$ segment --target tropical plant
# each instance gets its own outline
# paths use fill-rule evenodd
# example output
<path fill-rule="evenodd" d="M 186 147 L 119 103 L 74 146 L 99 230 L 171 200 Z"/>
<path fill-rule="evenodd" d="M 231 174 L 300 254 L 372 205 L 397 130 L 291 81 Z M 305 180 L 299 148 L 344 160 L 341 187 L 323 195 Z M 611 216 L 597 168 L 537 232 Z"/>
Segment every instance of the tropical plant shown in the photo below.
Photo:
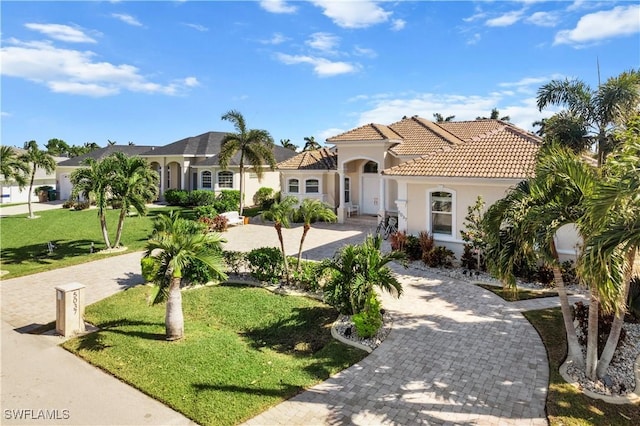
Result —
<path fill-rule="evenodd" d="M 539 130 L 539 135 L 543 137 L 543 143 L 559 143 L 569 148 L 576 153 L 581 153 L 588 149 L 591 144 L 591 140 L 588 136 L 585 123 L 583 118 L 575 115 L 568 111 L 562 111 L 544 120 L 544 126 Z"/>
<path fill-rule="evenodd" d="M 275 284 L 281 281 L 284 269 L 285 257 L 284 259 L 280 250 L 274 247 L 261 247 L 263 248 L 252 249 L 246 256 L 246 260 L 252 277 L 260 281 L 269 282 Z"/>
<path fill-rule="evenodd" d="M 32 140 L 24 143 L 24 147 L 25 153 L 21 155 L 21 160 L 31 165 L 30 166 L 31 172 L 29 187 L 28 207 L 29 213 L 29 218 L 34 218 L 32 207 L 32 200 L 31 195 L 33 192 L 33 187 L 36 171 L 39 168 L 44 170 L 48 174 L 53 172 L 56 167 L 55 159 L 46 151 L 40 150 L 36 141 Z"/>
<path fill-rule="evenodd" d="M 303 148 L 303 151 L 309 151 L 316 150 L 321 148 L 321 145 L 316 141 L 314 136 L 310 136 L 308 137 L 304 137 L 305 144 Z"/>
<path fill-rule="evenodd" d="M 498 109 L 494 107 L 491 111 L 491 112 L 489 117 L 481 116 L 476 117 L 476 120 L 487 119 L 492 119 L 499 120 L 507 122 L 511 121 L 509 116 L 504 116 L 500 117 L 500 113 Z"/>
<path fill-rule="evenodd" d="M 108 159 L 115 171 L 114 178 L 110 184 L 113 199 L 118 200 L 120 205 L 120 211 L 114 244 L 114 247 L 119 247 L 125 220 L 131 207 L 140 215 L 145 215 L 147 211 L 147 204 L 153 201 L 157 198 L 159 191 L 158 187 L 159 177 L 156 171 L 152 170 L 147 160 L 137 156 L 131 157 L 121 152 L 115 152 Z"/>
<path fill-rule="evenodd" d="M 327 222 L 337 222 L 337 217 L 330 206 L 317 199 L 305 198 L 298 209 L 297 214 L 303 221 L 303 232 L 301 237 L 298 255 L 298 270 L 299 270 L 301 263 L 302 250 L 305 239 L 311 227 L 311 223 L 319 220 Z"/>
<path fill-rule="evenodd" d="M 364 338 L 374 337 L 382 325 L 383 322 L 380 310 L 381 305 L 375 292 L 370 292 L 365 303 L 364 309 L 360 312 L 352 316 L 352 320 L 354 324 L 358 336 Z"/>
<path fill-rule="evenodd" d="M 4 181 L 15 181 L 18 185 L 21 190 L 26 186 L 27 180 L 26 176 L 30 174 L 30 169 L 29 164 L 20 157 L 13 148 L 4 145 L 0 147 L 0 173 Z"/>
<path fill-rule="evenodd" d="M 398 251 L 392 251 L 388 253 L 381 253 L 382 238 L 378 235 L 373 236 L 369 235 L 361 245 L 347 245 L 340 249 L 333 257 L 322 262 L 321 270 L 330 273 L 330 277 L 324 287 L 324 298 L 327 303 L 335 307 L 339 312 L 349 315 L 356 314 L 362 311 L 369 296 L 376 286 L 399 298 L 402 293 L 402 286 L 387 265 L 393 261 L 406 262 L 406 255 Z"/>
<path fill-rule="evenodd" d="M 70 147 L 64 140 L 53 138 L 48 141 L 45 147 L 48 153 L 54 156 L 69 156 L 70 151 Z"/>
<path fill-rule="evenodd" d="M 256 192 L 254 196 L 254 204 L 264 209 L 268 209 L 273 202 L 275 193 L 274 189 L 269 187 L 261 187 Z"/>
<path fill-rule="evenodd" d="M 299 147 L 292 143 L 290 139 L 280 139 L 280 143 L 282 147 L 295 151 L 298 149 L 298 148 Z"/>
<path fill-rule="evenodd" d="M 157 290 L 153 298 L 152 303 L 166 302 L 165 324 L 167 340 L 178 340 L 184 336 L 184 318 L 182 306 L 181 283 L 183 274 L 186 268 L 198 262 L 206 267 L 215 279 L 225 280 L 224 265 L 221 255 L 221 244 L 227 241 L 219 234 L 198 232 L 197 227 L 173 211 L 170 215 L 160 214 L 157 219 L 154 232 L 148 241 L 146 246 L 145 257 L 153 257 L 158 263 L 159 267 L 155 282 Z"/>
<path fill-rule="evenodd" d="M 479 270 L 483 269 L 484 259 L 484 251 L 486 247 L 485 235 L 485 231 L 482 226 L 483 222 L 483 212 L 485 205 L 482 196 L 478 196 L 475 203 L 472 205 L 468 206 L 467 213 L 464 224 L 465 229 L 460 231 L 463 242 L 464 240 L 465 253 L 474 254 L 476 259 L 462 259 L 466 264 L 465 266 L 471 269 L 477 268 Z"/>
<path fill-rule="evenodd" d="M 451 115 L 446 117 L 446 118 L 440 113 L 434 113 L 433 116 L 437 123 L 454 121 L 453 120 L 455 117 L 455 115 Z"/>
<path fill-rule="evenodd" d="M 603 84 L 599 85 L 597 89 L 593 89 L 583 81 L 578 79 L 553 80 L 539 88 L 537 96 L 537 105 L 540 111 L 549 106 L 564 106 L 573 117 L 578 117 L 583 121 L 591 142 L 595 142 L 598 158 L 598 165 L 602 165 L 606 157 L 615 147 L 615 143 L 612 130 L 626 122 L 637 110 L 640 99 L 640 71 L 632 69 L 624 72 L 616 77 L 611 77 Z"/>
<path fill-rule="evenodd" d="M 273 152 L 274 143 L 272 137 L 266 130 L 252 129 L 247 129 L 245 120 L 242 114 L 235 110 L 231 110 L 222 116 L 222 120 L 230 121 L 234 126 L 236 133 L 229 133 L 224 136 L 221 143 L 221 150 L 219 156 L 219 162 L 222 169 L 226 169 L 229 165 L 232 157 L 239 152 L 240 156 L 238 164 L 240 176 L 240 199 L 239 214 L 243 215 L 244 199 L 244 178 L 245 162 L 248 162 L 259 179 L 263 177 L 263 167 L 266 163 L 274 171 L 276 163 Z"/>
<path fill-rule="evenodd" d="M 283 258 L 285 278 L 286 285 L 290 285 L 290 277 L 285 247 L 282 232 L 282 228 L 289 228 L 292 216 L 294 212 L 294 206 L 299 202 L 295 196 L 288 196 L 280 202 L 275 202 L 268 210 L 264 211 L 261 215 L 262 220 L 273 221 L 278 237 L 280 243 L 281 251 Z"/>

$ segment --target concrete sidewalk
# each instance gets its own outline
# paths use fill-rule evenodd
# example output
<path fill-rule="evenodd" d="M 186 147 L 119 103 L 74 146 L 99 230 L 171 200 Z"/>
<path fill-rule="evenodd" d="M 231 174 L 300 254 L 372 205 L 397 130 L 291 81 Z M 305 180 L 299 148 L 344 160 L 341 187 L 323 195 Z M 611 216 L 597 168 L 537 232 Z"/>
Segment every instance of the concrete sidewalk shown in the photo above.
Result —
<path fill-rule="evenodd" d="M 0 217 L 11 216 L 21 214 L 28 214 L 28 204 L 23 204 L 8 206 L 2 206 L 0 203 Z M 60 200 L 45 202 L 32 202 L 32 211 L 37 212 L 46 210 L 57 209 L 62 208 L 64 201 Z"/>

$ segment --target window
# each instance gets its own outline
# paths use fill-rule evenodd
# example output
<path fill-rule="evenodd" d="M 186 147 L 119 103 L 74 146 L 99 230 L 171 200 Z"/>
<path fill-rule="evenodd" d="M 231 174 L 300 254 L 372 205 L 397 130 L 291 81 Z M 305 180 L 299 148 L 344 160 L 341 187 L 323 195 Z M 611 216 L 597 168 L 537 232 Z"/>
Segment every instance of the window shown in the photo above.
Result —
<path fill-rule="evenodd" d="M 345 203 L 349 203 L 350 201 L 350 178 L 346 177 L 344 179 L 344 199 Z"/>
<path fill-rule="evenodd" d="M 453 235 L 453 194 L 449 192 L 439 191 L 430 193 L 431 219 L 431 232 L 434 234 L 440 234 Z"/>
<path fill-rule="evenodd" d="M 319 193 L 319 181 L 316 179 L 309 179 L 305 181 L 305 192 L 308 193 Z"/>
<path fill-rule="evenodd" d="M 218 187 L 221 188 L 233 188 L 233 173 L 229 171 L 222 171 L 218 173 Z"/>
<path fill-rule="evenodd" d="M 299 193 L 299 180 L 297 179 L 290 179 L 288 185 L 288 192 L 291 193 Z"/>
<path fill-rule="evenodd" d="M 204 188 L 212 188 L 212 173 L 209 171 L 203 171 L 201 177 L 201 187 Z"/>
<path fill-rule="evenodd" d="M 378 173 L 378 165 L 376 162 L 372 161 L 368 161 L 364 166 L 363 169 L 363 173 Z"/>

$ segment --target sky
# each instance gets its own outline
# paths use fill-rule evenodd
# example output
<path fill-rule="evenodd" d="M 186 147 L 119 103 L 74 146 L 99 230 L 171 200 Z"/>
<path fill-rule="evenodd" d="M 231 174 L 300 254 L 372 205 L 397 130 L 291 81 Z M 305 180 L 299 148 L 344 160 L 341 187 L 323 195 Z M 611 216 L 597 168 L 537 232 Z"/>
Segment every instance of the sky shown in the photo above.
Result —
<path fill-rule="evenodd" d="M 523 129 L 532 130 L 532 122 L 551 115 L 558 109 L 538 110 L 535 104 L 538 87 L 554 79 L 579 79 L 597 88 L 599 68 L 601 81 L 640 66 L 640 1 L 426 1 L 315 0 L 309 1 L 67 1 L 59 2 L 1 1 L 0 112 L 2 145 L 22 146 L 25 141 L 36 140 L 41 146 L 54 137 L 75 146 L 92 141 L 103 147 L 110 140 L 121 144 L 162 145 L 210 131 L 235 131 L 231 123 L 220 119 L 230 109 L 243 113 L 248 128 L 268 130 L 276 142 L 287 138 L 301 147 L 310 135 L 323 144 L 326 138 L 368 123 L 391 124 L 406 116 L 418 115 L 432 121 L 434 112 L 463 121 L 489 115 L 493 107 Z"/>

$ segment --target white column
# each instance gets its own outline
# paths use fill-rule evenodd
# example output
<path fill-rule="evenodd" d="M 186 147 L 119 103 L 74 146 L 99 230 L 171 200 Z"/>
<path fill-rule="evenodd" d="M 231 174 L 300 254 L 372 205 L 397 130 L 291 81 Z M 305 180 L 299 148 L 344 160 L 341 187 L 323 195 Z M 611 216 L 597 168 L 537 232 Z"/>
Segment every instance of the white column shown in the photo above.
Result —
<path fill-rule="evenodd" d="M 398 198 L 395 202 L 398 208 L 398 229 L 401 231 L 408 231 L 408 212 L 407 208 L 408 198 L 408 188 L 406 182 L 397 182 L 398 192 Z"/>
<path fill-rule="evenodd" d="M 385 182 L 380 173 L 378 174 L 379 180 L 379 194 L 378 201 L 379 199 L 378 210 L 378 216 L 384 218 L 386 214 L 386 210 L 385 189 Z"/>
<path fill-rule="evenodd" d="M 338 223 L 344 223 L 346 214 L 345 205 L 345 196 L 344 179 L 345 177 L 344 170 L 338 170 L 339 182 L 339 205 L 337 211 Z"/>
<path fill-rule="evenodd" d="M 165 173 L 165 166 L 160 165 L 158 171 L 160 179 L 160 199 L 163 199 L 163 195 L 165 191 L 165 182 L 166 178 Z"/>

